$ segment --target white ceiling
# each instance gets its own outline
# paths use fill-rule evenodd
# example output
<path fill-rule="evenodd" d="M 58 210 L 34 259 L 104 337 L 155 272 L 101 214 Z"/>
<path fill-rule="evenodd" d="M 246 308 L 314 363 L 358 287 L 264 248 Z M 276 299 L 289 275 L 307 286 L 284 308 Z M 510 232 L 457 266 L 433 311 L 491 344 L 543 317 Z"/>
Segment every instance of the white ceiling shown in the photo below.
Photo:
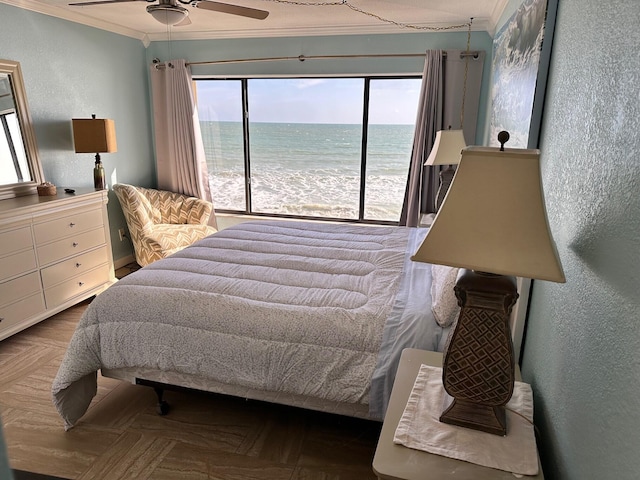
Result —
<path fill-rule="evenodd" d="M 423 27 L 445 27 L 468 23 L 473 16 L 473 31 L 487 31 L 491 36 L 508 0 L 337 0 L 346 3 L 330 6 L 318 4 L 336 3 L 336 0 L 288 0 L 286 4 L 279 0 L 218 0 L 222 2 L 269 11 L 269 16 L 264 21 L 195 8 L 190 5 L 186 7 L 189 11 L 190 25 L 170 28 L 158 22 L 146 12 L 146 6 L 152 4 L 141 0 L 90 6 L 68 6 L 70 2 L 81 2 L 85 0 L 0 0 L 3 3 L 140 39 L 146 43 L 170 38 L 174 40 L 228 38 L 393 33 L 431 31 Z M 401 27 L 374 17 L 373 15 L 395 22 L 420 28 Z M 352 9 L 348 5 L 367 12 L 362 13 Z"/>

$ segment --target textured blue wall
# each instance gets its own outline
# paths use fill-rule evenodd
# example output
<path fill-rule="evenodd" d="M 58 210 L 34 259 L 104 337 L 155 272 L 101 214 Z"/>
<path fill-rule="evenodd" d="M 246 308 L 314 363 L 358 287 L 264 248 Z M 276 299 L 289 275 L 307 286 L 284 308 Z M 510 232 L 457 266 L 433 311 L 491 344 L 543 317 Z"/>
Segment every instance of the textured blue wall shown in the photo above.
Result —
<path fill-rule="evenodd" d="M 0 3 L 0 58 L 19 61 L 22 68 L 27 96 L 45 178 L 58 186 L 92 187 L 94 155 L 74 153 L 71 118 L 89 118 L 94 112 L 98 117 L 115 119 L 118 152 L 101 155 L 109 184 L 117 181 L 151 185 L 155 183 L 145 49 L 141 41 L 10 6 Z M 117 199 L 111 191 L 108 206 L 111 228 L 111 238 L 115 259 L 132 254 L 131 245 L 126 241 L 120 243 L 117 228 L 126 225 Z"/>
<path fill-rule="evenodd" d="M 640 2 L 636 0 L 560 0 L 541 138 L 543 177 L 551 226 L 566 273 L 567 283 L 534 282 L 522 368 L 524 380 L 532 384 L 535 397 L 536 422 L 542 434 L 541 442 L 545 479 L 640 479 L 640 298 L 640 52 Z"/>

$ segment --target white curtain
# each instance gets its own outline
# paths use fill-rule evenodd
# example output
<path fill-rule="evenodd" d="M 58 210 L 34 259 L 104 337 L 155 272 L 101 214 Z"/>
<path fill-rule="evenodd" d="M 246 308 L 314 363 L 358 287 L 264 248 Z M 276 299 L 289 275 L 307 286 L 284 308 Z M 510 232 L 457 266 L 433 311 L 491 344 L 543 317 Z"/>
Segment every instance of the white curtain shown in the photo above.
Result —
<path fill-rule="evenodd" d="M 161 64 L 151 65 L 151 77 L 155 135 L 157 183 L 159 189 L 185 194 L 212 201 L 208 177 L 207 167 L 198 114 L 193 93 L 190 69 L 182 58 Z M 215 214 L 210 215 L 209 224 L 217 228 Z"/>

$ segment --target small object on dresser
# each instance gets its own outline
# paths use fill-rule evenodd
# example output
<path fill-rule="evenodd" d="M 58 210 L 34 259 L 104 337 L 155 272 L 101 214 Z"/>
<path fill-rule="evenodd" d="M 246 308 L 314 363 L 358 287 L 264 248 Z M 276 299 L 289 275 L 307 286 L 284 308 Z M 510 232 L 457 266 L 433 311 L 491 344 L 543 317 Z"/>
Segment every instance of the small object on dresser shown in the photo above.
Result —
<path fill-rule="evenodd" d="M 70 194 L 74 194 L 75 192 L 75 190 L 70 188 L 65 188 L 65 193 Z"/>
<path fill-rule="evenodd" d="M 52 196 L 56 195 L 57 191 L 57 189 L 55 185 L 49 182 L 44 182 L 41 184 L 37 185 L 37 192 L 39 196 Z"/>

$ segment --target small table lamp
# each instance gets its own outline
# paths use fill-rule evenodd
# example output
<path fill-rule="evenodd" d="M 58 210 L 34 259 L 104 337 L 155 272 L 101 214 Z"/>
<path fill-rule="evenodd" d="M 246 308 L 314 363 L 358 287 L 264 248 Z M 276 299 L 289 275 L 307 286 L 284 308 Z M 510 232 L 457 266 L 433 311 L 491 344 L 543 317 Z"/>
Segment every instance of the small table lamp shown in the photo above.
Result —
<path fill-rule="evenodd" d="M 468 69 L 469 59 L 471 55 L 470 50 L 471 27 L 473 20 L 472 16 L 468 24 L 467 41 L 467 46 L 465 56 L 465 68 L 460 117 L 460 130 L 452 130 L 450 125 L 448 130 L 443 130 L 437 131 L 432 149 L 424 165 L 426 166 L 445 165 L 449 167 L 440 172 L 440 183 L 436 197 L 435 206 L 437 212 L 440 208 L 452 181 L 455 171 L 452 165 L 456 165 L 460 162 L 461 156 L 461 152 L 467 145 L 465 140 L 463 127 L 464 123 L 465 97 L 466 99 Z"/>
<path fill-rule="evenodd" d="M 441 130 L 436 133 L 434 144 L 429 156 L 424 165 L 445 165 L 458 164 L 461 157 L 461 152 L 467 145 L 464 136 L 463 130 L 452 130 L 450 125 L 449 130 Z"/>
<path fill-rule="evenodd" d="M 563 270 L 549 229 L 543 195 L 538 150 L 503 149 L 509 133 L 501 131 L 501 148 L 469 147 L 464 149 L 451 186 L 439 211 L 423 242 L 411 260 L 461 268 L 454 291 L 462 310 L 444 347 L 443 383 L 447 396 L 440 421 L 505 436 L 507 429 L 504 407 L 513 394 L 515 367 L 509 321 L 512 308 L 518 297 L 515 276 L 565 283 Z"/>
<path fill-rule="evenodd" d="M 97 189 L 106 189 L 105 173 L 99 153 L 110 153 L 117 152 L 117 147 L 114 121 L 110 119 L 96 119 L 95 113 L 91 119 L 72 119 L 75 153 L 96 153 L 94 171 L 94 187 Z"/>
<path fill-rule="evenodd" d="M 455 170 L 451 165 L 456 165 L 460 162 L 461 156 L 461 151 L 467 146 L 464 136 L 463 130 L 452 130 L 450 126 L 448 130 L 442 130 L 437 132 L 431 152 L 424 165 L 431 166 L 448 165 L 448 167 L 440 172 L 440 184 L 436 196 L 435 206 L 437 212 L 442 204 L 455 174 Z"/>

